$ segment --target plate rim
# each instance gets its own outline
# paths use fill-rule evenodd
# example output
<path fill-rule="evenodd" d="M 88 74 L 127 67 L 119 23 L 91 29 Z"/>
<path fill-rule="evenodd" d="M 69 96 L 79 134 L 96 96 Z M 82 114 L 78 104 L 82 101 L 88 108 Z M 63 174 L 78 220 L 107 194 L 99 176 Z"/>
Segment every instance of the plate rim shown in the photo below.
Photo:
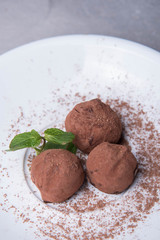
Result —
<path fill-rule="evenodd" d="M 89 34 L 72 34 L 70 35 L 60 35 L 52 37 L 47 38 L 43 38 L 39 40 L 32 41 L 21 45 L 11 49 L 5 52 L 0 55 L 0 60 L 7 56 L 11 54 L 13 54 L 17 51 L 22 51 L 20 50 L 40 45 L 44 44 L 44 45 L 53 43 L 53 41 L 55 45 L 56 42 L 60 44 L 72 40 L 72 44 L 78 43 L 80 41 L 81 44 L 87 43 L 87 41 L 91 42 L 95 42 L 95 43 L 99 41 L 100 44 L 109 43 L 113 45 L 112 47 L 119 49 L 122 48 L 124 51 L 124 48 L 129 51 L 133 53 L 133 49 L 139 50 L 138 51 L 138 55 L 143 55 L 151 57 L 152 55 L 152 59 L 157 58 L 159 58 L 160 61 L 160 52 L 154 49 L 143 44 L 126 39 L 112 36 L 105 35 Z M 116 46 L 115 44 L 119 44 L 121 46 Z"/>

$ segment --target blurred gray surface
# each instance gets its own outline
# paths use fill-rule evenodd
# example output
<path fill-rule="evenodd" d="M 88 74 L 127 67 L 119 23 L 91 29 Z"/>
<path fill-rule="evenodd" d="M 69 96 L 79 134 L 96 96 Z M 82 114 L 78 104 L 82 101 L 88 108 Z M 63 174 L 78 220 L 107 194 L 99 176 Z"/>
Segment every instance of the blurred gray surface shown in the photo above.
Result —
<path fill-rule="evenodd" d="M 11 49 L 29 42 L 58 35 L 79 34 L 97 34 L 113 36 L 131 40 L 145 45 L 160 51 L 160 0 L 32 0 L 0 0 L 0 54 L 1 54 Z"/>

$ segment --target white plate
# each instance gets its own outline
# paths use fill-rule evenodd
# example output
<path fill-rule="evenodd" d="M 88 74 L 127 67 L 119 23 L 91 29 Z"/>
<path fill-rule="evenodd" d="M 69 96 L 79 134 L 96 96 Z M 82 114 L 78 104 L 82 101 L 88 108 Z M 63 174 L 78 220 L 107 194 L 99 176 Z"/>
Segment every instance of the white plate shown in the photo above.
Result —
<path fill-rule="evenodd" d="M 0 184 L 0 235 L 1 239 L 92 239 L 103 239 L 107 238 L 124 239 L 158 240 L 160 235 L 160 203 L 159 199 L 160 179 L 159 161 L 160 157 L 158 152 L 160 142 L 159 138 L 160 100 L 160 53 L 138 44 L 116 38 L 100 36 L 66 36 L 48 39 L 32 43 L 8 52 L 0 57 L 0 102 L 1 116 L 0 123 L 1 131 Z M 104 101 L 108 100 L 113 108 L 122 116 L 122 120 L 125 126 L 125 137 L 129 142 L 135 155 L 139 162 L 140 171 L 133 185 L 125 192 L 119 195 L 110 195 L 102 193 L 90 185 L 85 186 L 75 195 L 65 203 L 45 205 L 39 198 L 38 193 L 33 194 L 29 176 L 28 163 L 24 155 L 25 151 L 21 151 L 9 153 L 4 152 L 8 147 L 10 141 L 15 134 L 33 129 L 40 131 L 49 125 L 63 128 L 65 116 L 76 103 L 99 96 Z M 28 171 L 27 177 L 24 176 L 24 171 Z"/>

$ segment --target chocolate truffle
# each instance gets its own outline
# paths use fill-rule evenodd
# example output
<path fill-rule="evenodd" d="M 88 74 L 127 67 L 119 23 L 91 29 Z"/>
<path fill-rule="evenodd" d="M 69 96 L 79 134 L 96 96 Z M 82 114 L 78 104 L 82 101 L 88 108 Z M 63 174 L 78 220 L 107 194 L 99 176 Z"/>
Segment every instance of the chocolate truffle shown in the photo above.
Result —
<path fill-rule="evenodd" d="M 122 128 L 120 120 L 117 115 L 110 107 L 110 106 L 105 104 L 98 99 L 92 99 L 94 100 L 87 101 L 76 105 L 73 109 L 67 116 L 65 122 L 66 131 L 71 132 L 75 135 L 74 143 L 82 152 L 89 153 L 94 147 L 103 142 L 117 143 L 121 136 Z"/>
<path fill-rule="evenodd" d="M 31 178 L 33 182 L 41 192 L 42 199 L 46 202 L 60 203 L 64 201 L 73 195 L 80 187 L 83 183 L 84 179 L 84 172 L 79 158 L 74 154 L 66 150 L 60 149 L 51 149 L 45 151 L 41 153 L 33 159 L 31 167 Z"/>
<path fill-rule="evenodd" d="M 104 142 L 99 145 L 92 150 L 88 157 L 86 165 L 88 177 L 90 182 L 97 188 L 102 191 L 109 194 L 122 192 L 129 187 L 132 183 L 136 174 L 137 168 L 137 161 L 133 154 L 130 151 L 126 146 Z"/>

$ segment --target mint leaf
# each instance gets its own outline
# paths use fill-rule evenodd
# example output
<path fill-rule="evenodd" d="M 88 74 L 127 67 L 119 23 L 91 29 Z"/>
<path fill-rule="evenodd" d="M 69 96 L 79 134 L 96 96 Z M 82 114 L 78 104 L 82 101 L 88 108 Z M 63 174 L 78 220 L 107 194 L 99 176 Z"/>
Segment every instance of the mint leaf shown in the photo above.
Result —
<path fill-rule="evenodd" d="M 69 151 L 75 154 L 77 150 L 76 146 L 72 143 L 72 142 L 65 145 L 57 144 L 51 142 L 47 142 L 44 147 L 43 150 L 44 151 L 50 149 L 64 149 Z"/>
<path fill-rule="evenodd" d="M 25 148 L 31 147 L 33 148 L 39 146 L 41 142 L 41 137 L 38 132 L 37 132 L 34 130 L 30 131 L 32 132 L 26 132 L 16 135 L 11 142 L 9 146 L 9 151 L 14 151 Z"/>
<path fill-rule="evenodd" d="M 48 142 L 52 142 L 56 144 L 59 144 L 64 145 L 68 143 L 72 142 L 75 137 L 73 133 L 69 132 L 65 132 L 59 129 L 55 128 L 51 128 L 44 131 L 44 133 L 45 136 L 44 137 Z"/>
<path fill-rule="evenodd" d="M 69 143 L 66 149 L 67 150 L 75 154 L 76 154 L 77 150 L 77 148 L 72 142 L 70 143 Z"/>
<path fill-rule="evenodd" d="M 66 145 L 56 144 L 52 142 L 47 142 L 45 145 L 45 146 L 43 150 L 44 151 L 50 149 L 66 149 Z"/>

